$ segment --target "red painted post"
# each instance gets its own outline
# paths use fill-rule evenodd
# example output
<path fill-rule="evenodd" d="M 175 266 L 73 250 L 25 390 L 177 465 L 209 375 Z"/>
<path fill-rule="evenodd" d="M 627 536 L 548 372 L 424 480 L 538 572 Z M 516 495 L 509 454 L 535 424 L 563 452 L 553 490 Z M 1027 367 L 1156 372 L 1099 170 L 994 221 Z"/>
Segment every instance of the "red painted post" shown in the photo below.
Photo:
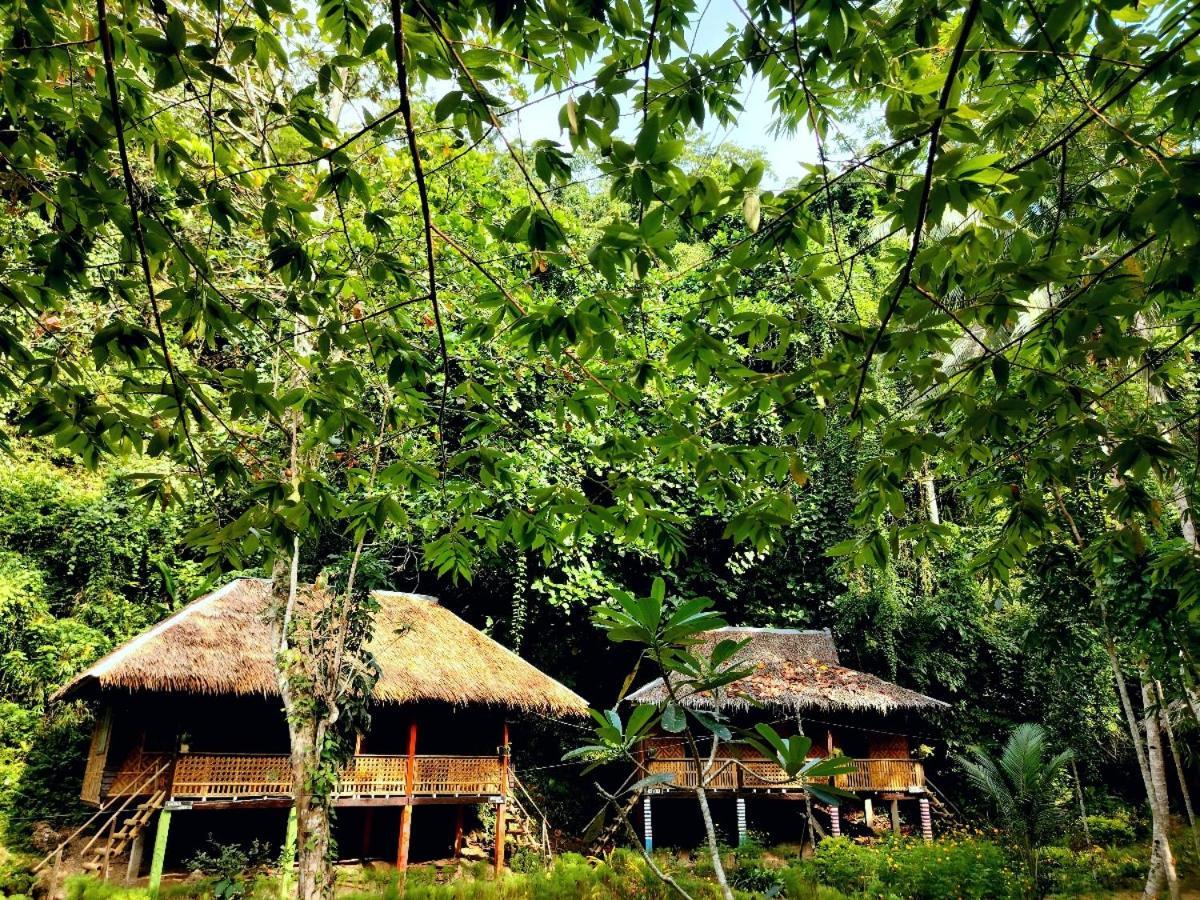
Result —
<path fill-rule="evenodd" d="M 403 872 L 407 870 L 408 864 L 415 779 L 415 762 L 417 735 L 417 724 L 414 717 L 410 722 L 408 740 L 408 751 L 406 763 L 406 779 L 405 784 L 406 800 L 401 809 L 401 817 L 399 843 L 396 866 Z"/>
<path fill-rule="evenodd" d="M 500 776 L 500 801 L 497 805 L 496 812 L 494 861 L 494 875 L 499 878 L 504 868 L 506 819 L 507 811 L 506 802 L 508 790 L 509 744 L 509 728 L 506 720 L 502 728 L 502 743 L 499 754 Z"/>

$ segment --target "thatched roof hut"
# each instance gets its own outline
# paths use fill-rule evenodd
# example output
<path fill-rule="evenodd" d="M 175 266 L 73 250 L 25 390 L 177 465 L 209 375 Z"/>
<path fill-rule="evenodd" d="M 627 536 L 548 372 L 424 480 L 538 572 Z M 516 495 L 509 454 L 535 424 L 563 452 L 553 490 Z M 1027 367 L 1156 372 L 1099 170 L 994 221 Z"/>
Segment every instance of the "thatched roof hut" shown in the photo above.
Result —
<path fill-rule="evenodd" d="M 742 710 L 760 706 L 793 712 L 804 710 L 834 710 L 887 712 L 947 707 L 944 702 L 899 686 L 873 675 L 842 666 L 830 631 L 765 628 L 728 627 L 704 633 L 693 652 L 706 657 L 721 640 L 749 641 L 734 658 L 734 663 L 753 668 L 752 674 L 720 691 L 716 698 L 710 693 L 696 694 L 683 699 L 685 705 L 702 708 L 720 707 L 727 710 Z M 661 704 L 668 700 L 668 693 L 661 677 L 643 686 L 628 697 L 632 702 Z"/>
<path fill-rule="evenodd" d="M 394 704 L 430 701 L 456 705 L 477 704 L 550 714 L 586 715 L 586 700 L 478 630 L 430 597 L 416 594 L 378 591 L 374 635 L 368 646 L 381 672 L 373 695 L 379 703 Z M 270 581 L 243 577 L 193 602 L 92 665 L 57 693 L 62 699 L 116 691 L 274 697 L 278 692 L 267 611 L 270 600 Z M 317 602 L 320 593 L 308 588 L 304 593 L 310 604 Z"/>

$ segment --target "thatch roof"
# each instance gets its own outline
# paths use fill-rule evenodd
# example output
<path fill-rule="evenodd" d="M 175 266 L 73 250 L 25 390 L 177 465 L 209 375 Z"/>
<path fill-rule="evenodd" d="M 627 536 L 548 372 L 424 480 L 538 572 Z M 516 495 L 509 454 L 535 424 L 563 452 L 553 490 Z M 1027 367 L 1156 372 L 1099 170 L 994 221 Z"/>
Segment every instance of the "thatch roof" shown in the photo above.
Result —
<path fill-rule="evenodd" d="M 899 686 L 873 675 L 841 666 L 830 630 L 812 631 L 785 629 L 730 627 L 706 632 L 693 652 L 705 656 L 722 640 L 750 641 L 734 658 L 734 663 L 753 668 L 752 674 L 722 689 L 716 697 L 709 693 L 697 694 L 682 700 L 686 705 L 704 708 L 720 707 L 727 710 L 743 710 L 757 705 L 790 711 L 809 710 L 839 710 L 888 712 L 904 709 L 924 709 L 947 706 L 943 702 Z M 632 702 L 661 704 L 667 701 L 668 693 L 660 677 L 628 695 Z"/>
<path fill-rule="evenodd" d="M 375 618 L 375 633 L 368 647 L 381 671 L 373 696 L 382 703 L 433 701 L 455 704 L 482 704 L 556 714 L 586 714 L 587 701 L 478 630 L 433 599 L 422 595 L 380 591 L 374 594 L 380 606 Z M 267 611 L 272 589 L 268 580 L 243 578 L 200 598 L 95 663 L 60 691 L 58 697 L 71 697 L 103 690 L 166 692 L 212 695 L 270 696 L 278 694 Z M 321 593 L 308 588 L 303 594 L 310 607 L 320 601 Z"/>

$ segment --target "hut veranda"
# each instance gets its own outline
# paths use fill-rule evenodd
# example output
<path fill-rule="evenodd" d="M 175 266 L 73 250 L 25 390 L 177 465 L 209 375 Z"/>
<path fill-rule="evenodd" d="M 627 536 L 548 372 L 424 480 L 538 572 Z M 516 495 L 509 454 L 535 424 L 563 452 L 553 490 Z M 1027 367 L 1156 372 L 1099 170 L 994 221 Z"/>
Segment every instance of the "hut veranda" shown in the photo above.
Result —
<path fill-rule="evenodd" d="M 59 692 L 58 699 L 82 699 L 96 705 L 96 722 L 86 763 L 82 798 L 98 809 L 91 825 L 80 833 L 85 867 L 111 876 L 115 859 L 128 853 L 127 872 L 134 877 L 143 866 L 148 832 L 155 828 L 150 882 L 156 886 L 166 863 L 183 858 L 169 840 L 173 828 L 191 845 L 210 832 L 225 838 L 265 837 L 282 844 L 287 832 L 291 799 L 288 733 L 279 698 L 266 610 L 270 601 L 270 581 L 242 577 L 190 604 L 89 667 Z M 533 828 L 514 793 L 519 783 L 512 765 L 508 718 L 529 712 L 558 717 L 585 717 L 588 704 L 579 696 L 425 595 L 376 591 L 375 632 L 367 647 L 379 668 L 369 732 L 360 735 L 352 761 L 342 770 L 336 793 L 339 854 L 345 858 L 393 860 L 403 868 L 415 842 L 428 856 L 462 852 L 465 817 L 480 804 L 494 808 L 494 866 L 503 867 L 506 828 Z"/>

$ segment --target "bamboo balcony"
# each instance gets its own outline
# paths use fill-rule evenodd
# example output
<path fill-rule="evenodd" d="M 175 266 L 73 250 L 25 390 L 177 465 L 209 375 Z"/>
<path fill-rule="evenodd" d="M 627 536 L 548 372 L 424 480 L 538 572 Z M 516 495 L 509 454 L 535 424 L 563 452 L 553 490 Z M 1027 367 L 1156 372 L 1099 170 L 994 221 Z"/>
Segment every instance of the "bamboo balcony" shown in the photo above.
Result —
<path fill-rule="evenodd" d="M 343 768 L 336 793 L 337 798 L 494 796 L 502 793 L 503 765 L 499 756 L 451 756 L 417 755 L 412 759 L 414 776 L 411 791 L 407 781 L 408 756 L 402 755 L 357 755 Z M 199 801 L 232 800 L 289 796 L 291 792 L 290 760 L 287 754 L 183 753 L 178 755 L 157 786 L 173 799 Z M 157 761 L 169 762 L 169 755 L 136 753 L 126 759 L 116 773 L 107 792 L 109 797 L 131 791 L 142 779 L 137 776 Z"/>
<path fill-rule="evenodd" d="M 922 763 L 912 759 L 890 758 L 853 759 L 854 771 L 833 777 L 834 787 L 853 792 L 873 792 L 877 791 L 919 793 L 926 789 Z M 789 780 L 783 770 L 770 760 L 759 758 L 719 758 L 714 761 L 706 779 L 706 789 L 713 791 L 758 791 L 793 792 L 803 791 L 803 783 L 798 780 Z M 661 789 L 666 790 L 695 788 L 697 781 L 696 767 L 690 758 L 657 758 L 647 761 L 649 775 L 670 774 L 674 778 Z M 814 783 L 829 783 L 829 778 L 813 779 Z"/>

